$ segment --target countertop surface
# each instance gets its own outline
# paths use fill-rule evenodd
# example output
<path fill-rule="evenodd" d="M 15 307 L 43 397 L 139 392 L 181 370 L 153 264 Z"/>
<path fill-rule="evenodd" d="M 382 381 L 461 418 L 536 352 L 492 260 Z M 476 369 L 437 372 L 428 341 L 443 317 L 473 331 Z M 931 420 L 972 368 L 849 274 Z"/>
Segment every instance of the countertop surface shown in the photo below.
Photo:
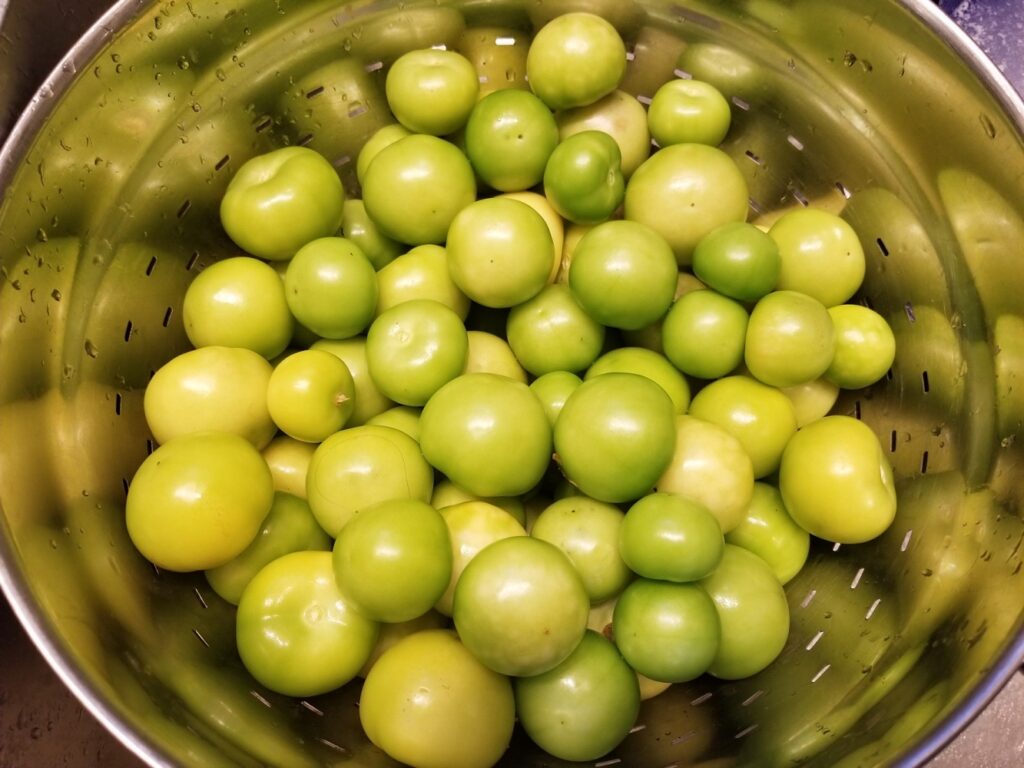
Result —
<path fill-rule="evenodd" d="M 57 767 L 72 768 L 138 768 L 142 764 L 123 747 L 76 701 L 34 648 L 4 599 L 0 599 L 0 768 Z M 928 768 L 1008 768 L 1024 765 L 1024 672 L 1016 674 L 988 708 L 930 764 Z M 1016 87 L 1024 93 L 1024 4 L 1019 0 L 941 0 L 937 3 L 982 47 Z M 32 41 L 37 60 L 27 69 L 20 68 L 17 83 L 0 83 L 0 91 L 6 91 L 0 102 L 0 137 L 31 93 L 30 83 L 40 83 L 48 68 L 71 43 L 75 29 L 83 29 L 109 4 L 106 0 L 79 0 L 63 5 L 66 24 L 42 24 L 43 19 L 35 19 L 47 33 Z M 0 34 L 0 58 L 10 54 L 11 40 Z M 20 4 L 30 8 L 28 15 L 39 15 L 39 5 L 30 0 Z M 18 0 L 0 0 L 0 22 L 9 4 L 18 4 Z"/>

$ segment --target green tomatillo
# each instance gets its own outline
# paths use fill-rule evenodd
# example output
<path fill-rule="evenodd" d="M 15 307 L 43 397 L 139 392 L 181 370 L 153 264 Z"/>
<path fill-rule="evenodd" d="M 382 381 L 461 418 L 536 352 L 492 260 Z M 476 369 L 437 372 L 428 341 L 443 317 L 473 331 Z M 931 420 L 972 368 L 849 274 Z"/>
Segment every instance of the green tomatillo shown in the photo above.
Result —
<path fill-rule="evenodd" d="M 621 166 L 621 153 L 616 140 L 602 131 L 588 130 L 567 137 L 553 151 L 545 168 L 543 181 L 545 194 L 556 211 L 565 218 L 577 224 L 594 224 L 607 220 L 623 201 L 625 184 Z"/>
<path fill-rule="evenodd" d="M 279 149 L 253 158 L 241 166 L 229 185 L 220 205 L 220 217 L 225 231 L 237 245 L 252 255 L 269 260 L 288 260 L 302 246 L 315 239 L 335 234 L 341 225 L 345 192 L 338 174 L 328 160 L 313 150 L 305 147 L 293 146 Z"/>

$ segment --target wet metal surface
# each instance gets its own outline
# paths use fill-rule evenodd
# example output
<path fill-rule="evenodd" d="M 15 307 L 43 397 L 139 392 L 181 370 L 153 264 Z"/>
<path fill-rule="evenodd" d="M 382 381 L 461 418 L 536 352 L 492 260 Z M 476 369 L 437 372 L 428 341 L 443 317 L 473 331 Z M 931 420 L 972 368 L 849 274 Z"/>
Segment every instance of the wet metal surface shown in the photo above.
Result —
<path fill-rule="evenodd" d="M 0 768 L 21 768 L 25 766 L 66 766 L 70 768 L 140 766 L 140 761 L 119 745 L 79 703 L 59 680 L 32 645 L 6 604 L 0 601 Z M 1024 674 L 1017 674 L 989 708 L 952 744 L 931 763 L 932 768 L 1024 766 Z M 23 64 L 15 55 L 26 48 L 57 57 L 71 40 L 73 26 L 84 27 L 102 4 L 97 0 L 72 4 L 76 10 L 58 24 L 39 20 L 39 10 L 48 4 L 31 0 L 0 0 L 0 17 L 8 6 L 28 5 L 36 9 L 30 25 L 0 36 L 0 61 L 16 62 L 15 76 L 18 87 L 5 90 L 0 79 L 0 93 L 12 94 L 10 102 L 0 103 L 0 136 L 17 103 L 27 98 L 31 90 L 25 83 L 40 81 L 48 68 L 39 59 Z M 1020 53 L 1020 27 L 1024 11 L 1018 0 L 945 2 L 939 4 L 989 51 L 998 66 L 1020 88 L 1024 87 L 1024 57 Z"/>

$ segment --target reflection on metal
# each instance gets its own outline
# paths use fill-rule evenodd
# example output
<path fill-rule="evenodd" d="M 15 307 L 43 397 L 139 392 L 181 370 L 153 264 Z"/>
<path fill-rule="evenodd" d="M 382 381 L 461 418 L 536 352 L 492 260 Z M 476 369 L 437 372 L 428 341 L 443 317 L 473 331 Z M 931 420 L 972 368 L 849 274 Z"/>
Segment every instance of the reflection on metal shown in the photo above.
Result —
<path fill-rule="evenodd" d="M 888 448 L 900 481 L 900 513 L 890 533 L 866 546 L 816 546 L 806 569 L 787 586 L 793 622 L 789 644 L 778 662 L 752 680 L 724 683 L 707 678 L 671 688 L 646 702 L 638 726 L 612 758 L 640 768 L 676 764 L 857 765 L 903 758 L 920 763 L 972 714 L 1022 660 L 1024 413 L 1019 386 L 1024 368 L 1024 111 L 1004 90 L 986 91 L 993 72 L 981 64 L 981 81 L 954 51 L 974 55 L 924 1 L 765 0 L 628 3 L 594 0 L 475 2 L 287 0 L 190 1 L 122 4 L 68 60 L 76 63 L 47 85 L 0 159 L 0 300 L 0 580 L 39 645 L 92 710 L 147 762 L 187 765 L 391 765 L 360 733 L 353 687 L 308 703 L 262 691 L 243 671 L 233 648 L 233 611 L 198 577 L 158 573 L 131 549 L 122 521 L 126 484 L 153 444 L 142 413 L 142 392 L 153 371 L 187 346 L 179 313 L 184 289 L 203 266 L 237 252 L 218 225 L 217 202 L 232 173 L 250 156 L 283 143 L 308 143 L 334 160 L 351 194 L 358 191 L 352 159 L 373 129 L 389 120 L 380 91 L 388 65 L 407 48 L 439 45 L 464 50 L 486 75 L 522 87 L 524 42 L 530 29 L 566 7 L 605 11 L 628 39 L 632 54 L 624 87 L 643 99 L 667 76 L 696 76 L 718 84 L 734 105 L 735 126 L 724 144 L 746 176 L 761 222 L 808 202 L 841 213 L 859 234 L 870 262 L 862 299 L 891 320 L 899 349 L 890 376 L 868 390 L 844 394 L 834 409 L 863 418 Z M 516 740 L 504 764 L 540 765 L 533 747 Z"/>

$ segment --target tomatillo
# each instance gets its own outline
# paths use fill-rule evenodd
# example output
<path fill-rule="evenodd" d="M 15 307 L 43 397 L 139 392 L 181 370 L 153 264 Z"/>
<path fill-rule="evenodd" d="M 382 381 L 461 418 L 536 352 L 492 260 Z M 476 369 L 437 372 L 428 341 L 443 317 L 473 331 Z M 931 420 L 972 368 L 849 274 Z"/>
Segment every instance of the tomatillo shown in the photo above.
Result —
<path fill-rule="evenodd" d="M 577 224 L 594 224 L 607 220 L 623 201 L 625 186 L 621 165 L 621 152 L 615 139 L 602 131 L 588 130 L 569 136 L 556 146 L 548 160 L 543 177 L 545 195 L 561 216 Z"/>
<path fill-rule="evenodd" d="M 292 145 L 252 158 L 241 166 L 229 184 L 220 206 L 221 222 L 226 232 L 236 244 L 250 254 L 269 260 L 288 260 L 303 245 L 315 239 L 335 234 L 341 225 L 345 192 L 339 176 L 329 161 L 313 150 Z"/>
<path fill-rule="evenodd" d="M 892 467 L 871 427 L 849 416 L 830 415 L 804 427 L 789 441 L 783 454 L 779 474 L 779 488 L 786 509 L 797 523 L 812 535 L 825 540 L 846 544 L 863 543 L 881 535 L 895 519 L 897 503 Z"/>

